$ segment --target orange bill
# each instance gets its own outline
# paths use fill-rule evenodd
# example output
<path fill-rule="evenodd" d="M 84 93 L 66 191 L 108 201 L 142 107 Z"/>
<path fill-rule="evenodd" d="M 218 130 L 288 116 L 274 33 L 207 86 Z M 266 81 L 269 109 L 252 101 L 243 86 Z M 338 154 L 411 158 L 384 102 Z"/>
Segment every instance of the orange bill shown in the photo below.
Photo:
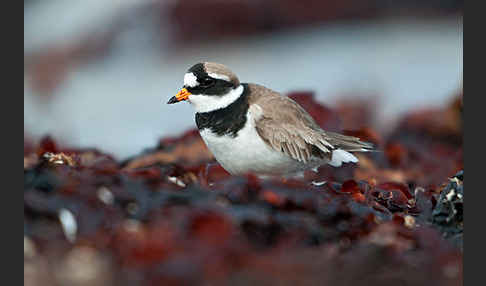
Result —
<path fill-rule="evenodd" d="M 191 95 L 191 94 L 186 88 L 182 88 L 176 95 L 171 98 L 170 99 L 167 103 L 170 104 L 176 103 L 182 101 L 184 101 L 188 99 L 189 95 Z"/>

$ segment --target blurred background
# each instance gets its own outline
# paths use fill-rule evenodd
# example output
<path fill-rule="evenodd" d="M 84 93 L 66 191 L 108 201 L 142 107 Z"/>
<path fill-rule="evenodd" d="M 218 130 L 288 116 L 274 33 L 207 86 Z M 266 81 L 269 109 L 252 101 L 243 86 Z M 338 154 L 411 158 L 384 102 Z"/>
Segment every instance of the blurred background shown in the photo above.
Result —
<path fill-rule="evenodd" d="M 317 100 L 331 106 L 340 99 L 352 97 L 369 98 L 368 104 L 378 104 L 377 125 L 385 132 L 398 116 L 410 109 L 446 105 L 462 86 L 463 62 L 463 1 L 457 0 L 298 0 L 171 0 L 90 0 L 76 1 L 54 0 L 24 0 L 24 136 L 34 140 L 48 134 L 65 144 L 77 147 L 96 147 L 121 159 L 140 153 L 144 149 L 155 146 L 161 137 L 180 134 L 195 126 L 193 111 L 189 104 L 166 105 L 166 101 L 181 88 L 185 71 L 195 63 L 203 61 L 221 62 L 231 68 L 243 82 L 259 83 L 280 92 L 310 91 L 315 93 Z"/>

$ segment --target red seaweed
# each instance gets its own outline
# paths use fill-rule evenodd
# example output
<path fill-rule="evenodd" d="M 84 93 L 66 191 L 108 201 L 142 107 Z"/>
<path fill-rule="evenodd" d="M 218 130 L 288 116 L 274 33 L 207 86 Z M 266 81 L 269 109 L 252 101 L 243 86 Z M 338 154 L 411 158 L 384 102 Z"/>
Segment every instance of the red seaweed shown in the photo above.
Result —
<path fill-rule="evenodd" d="M 383 285 L 401 281 L 406 285 L 459 285 L 462 280 L 462 223 L 463 173 L 455 173 L 463 168 L 461 122 L 445 124 L 435 119 L 415 113 L 404 117 L 390 134 L 381 135 L 371 126 L 362 126 L 358 131 L 345 131 L 384 147 L 384 152 L 358 154 L 360 165 L 346 165 L 341 168 L 321 167 L 317 174 L 308 174 L 302 179 L 261 179 L 254 175 L 230 176 L 214 159 L 194 129 L 178 137 L 161 139 L 158 146 L 120 163 L 100 150 L 68 148 L 48 136 L 36 144 L 29 139 L 24 144 L 24 246 L 25 263 L 35 268 L 48 261 L 46 271 L 55 276 L 59 262 L 69 265 L 70 261 L 90 261 L 79 266 L 107 285 L 196 285 L 200 284 L 227 285 L 237 281 L 241 284 L 276 285 L 293 282 L 304 285 L 327 283 L 331 285 L 348 285 L 358 282 L 369 285 Z M 295 93 L 291 96 L 305 107 L 324 128 L 340 130 L 342 124 L 340 110 L 350 112 L 359 105 L 349 105 L 345 108 L 333 109 L 316 102 L 310 93 Z M 455 113 L 463 107 L 455 101 L 450 106 L 433 112 L 444 114 Z M 65 270 L 61 280 L 84 285 L 72 271 Z M 346 126 L 357 126 L 364 117 L 356 116 L 346 118 Z M 77 223 L 74 231 L 70 217 Z M 39 278 L 40 285 L 49 283 Z"/>

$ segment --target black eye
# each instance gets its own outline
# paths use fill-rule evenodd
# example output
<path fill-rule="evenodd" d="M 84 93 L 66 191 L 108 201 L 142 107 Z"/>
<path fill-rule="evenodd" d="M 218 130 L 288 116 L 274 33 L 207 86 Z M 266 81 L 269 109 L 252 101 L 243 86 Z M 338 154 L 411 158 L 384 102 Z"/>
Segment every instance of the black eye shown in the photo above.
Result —
<path fill-rule="evenodd" d="M 212 85 L 215 81 L 214 79 L 207 77 L 208 78 L 204 78 L 201 83 L 202 86 L 208 86 Z"/>

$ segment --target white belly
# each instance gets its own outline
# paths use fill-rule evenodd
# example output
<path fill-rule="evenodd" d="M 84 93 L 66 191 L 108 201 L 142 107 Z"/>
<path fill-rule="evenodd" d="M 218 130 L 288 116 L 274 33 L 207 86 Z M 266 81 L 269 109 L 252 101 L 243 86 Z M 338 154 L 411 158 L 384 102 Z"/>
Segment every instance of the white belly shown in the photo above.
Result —
<path fill-rule="evenodd" d="M 253 172 L 259 174 L 278 175 L 295 173 L 303 170 L 304 165 L 281 152 L 275 151 L 262 140 L 254 127 L 253 119 L 248 113 L 248 119 L 244 128 L 239 131 L 236 137 L 232 137 L 227 135 L 219 136 L 211 132 L 210 129 L 204 129 L 200 131 L 201 136 L 212 153 L 225 170 L 232 174 L 241 174 L 249 172 Z"/>

